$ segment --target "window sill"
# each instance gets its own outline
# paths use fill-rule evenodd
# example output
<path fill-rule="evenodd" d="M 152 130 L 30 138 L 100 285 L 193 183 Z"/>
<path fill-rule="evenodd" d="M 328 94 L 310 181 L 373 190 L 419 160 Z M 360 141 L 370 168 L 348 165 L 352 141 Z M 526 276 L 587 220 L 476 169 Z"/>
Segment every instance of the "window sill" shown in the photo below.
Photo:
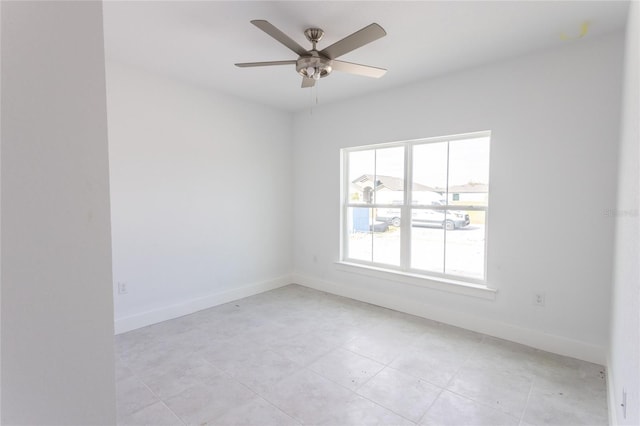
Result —
<path fill-rule="evenodd" d="M 497 290 L 485 286 L 480 284 L 475 284 L 449 279 L 409 273 L 354 263 L 339 261 L 335 263 L 336 269 L 341 271 L 394 281 L 425 288 L 470 296 L 495 301 Z"/>

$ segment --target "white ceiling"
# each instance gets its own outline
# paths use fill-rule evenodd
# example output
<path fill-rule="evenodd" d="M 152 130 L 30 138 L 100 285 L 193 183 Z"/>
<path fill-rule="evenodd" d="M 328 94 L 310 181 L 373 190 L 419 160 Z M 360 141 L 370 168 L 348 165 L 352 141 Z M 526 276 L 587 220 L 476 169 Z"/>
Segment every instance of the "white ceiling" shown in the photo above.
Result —
<path fill-rule="evenodd" d="M 598 37 L 624 28 L 628 6 L 627 1 L 603 1 L 373 1 L 286 1 L 282 2 L 262 1 L 175 1 L 104 1 L 105 48 L 107 60 L 113 60 L 289 111 L 307 108 L 316 96 L 322 104 L 384 90 L 446 73 L 537 50 L 569 43 L 579 43 L 582 23 L 589 22 L 589 30 L 584 39 Z M 250 23 L 251 19 L 266 19 L 304 47 L 310 46 L 303 34 L 305 28 L 316 26 L 325 30 L 325 36 L 318 46 L 319 50 L 373 22 L 380 24 L 387 31 L 387 36 L 341 57 L 341 60 L 388 68 L 387 74 L 378 80 L 336 72 L 318 82 L 317 89 L 300 89 L 301 79 L 293 65 L 258 68 L 236 68 L 233 63 L 296 59 L 296 55 Z"/>

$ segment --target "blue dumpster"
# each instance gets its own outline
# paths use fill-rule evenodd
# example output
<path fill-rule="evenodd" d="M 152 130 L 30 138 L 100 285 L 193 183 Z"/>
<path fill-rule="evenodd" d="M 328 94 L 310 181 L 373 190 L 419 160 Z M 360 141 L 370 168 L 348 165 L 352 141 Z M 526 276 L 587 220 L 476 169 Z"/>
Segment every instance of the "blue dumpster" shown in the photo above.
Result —
<path fill-rule="evenodd" d="M 359 207 L 361 208 L 353 208 L 353 232 L 370 232 L 370 208 L 365 208 Z"/>

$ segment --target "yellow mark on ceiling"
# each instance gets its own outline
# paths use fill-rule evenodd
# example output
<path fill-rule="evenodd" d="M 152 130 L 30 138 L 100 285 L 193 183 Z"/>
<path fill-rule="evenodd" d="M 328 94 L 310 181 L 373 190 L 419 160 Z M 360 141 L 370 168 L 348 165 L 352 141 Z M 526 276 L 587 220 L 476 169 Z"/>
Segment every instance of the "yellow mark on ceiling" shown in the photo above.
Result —
<path fill-rule="evenodd" d="M 581 24 L 579 34 L 576 36 L 570 36 L 565 33 L 564 32 L 559 35 L 561 39 L 566 41 L 575 40 L 582 38 L 588 33 L 590 24 L 587 20 Z"/>

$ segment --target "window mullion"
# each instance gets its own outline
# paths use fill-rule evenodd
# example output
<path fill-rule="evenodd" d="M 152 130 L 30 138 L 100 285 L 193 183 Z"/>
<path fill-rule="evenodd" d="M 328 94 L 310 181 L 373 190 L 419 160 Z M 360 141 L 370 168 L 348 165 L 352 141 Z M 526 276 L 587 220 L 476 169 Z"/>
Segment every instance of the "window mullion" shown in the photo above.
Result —
<path fill-rule="evenodd" d="M 349 153 L 342 150 L 340 161 L 341 161 L 342 183 L 342 189 L 341 200 L 343 207 L 342 206 L 341 227 L 341 234 L 340 238 L 341 248 L 340 258 L 343 259 L 347 257 L 348 251 L 348 237 L 349 233 L 348 224 L 349 201 L 350 203 L 349 194 Z"/>
<path fill-rule="evenodd" d="M 447 223 L 447 215 L 449 211 L 449 185 L 450 153 L 450 143 L 448 140 L 446 143 L 447 149 L 446 154 L 446 175 L 445 198 L 445 205 L 446 209 L 444 211 L 444 222 Z M 443 224 L 443 258 L 442 273 L 446 275 L 447 245 L 447 237 L 448 232 L 445 226 Z"/>
<path fill-rule="evenodd" d="M 411 248 L 411 217 L 412 189 L 413 174 L 412 165 L 412 151 L 413 145 L 410 143 L 405 144 L 404 159 L 404 195 L 403 204 L 401 210 L 401 241 L 400 266 L 402 270 L 410 270 Z"/>
<path fill-rule="evenodd" d="M 373 262 L 375 257 L 375 252 L 374 254 L 375 246 L 374 242 L 375 240 L 375 229 L 372 227 L 375 227 L 375 220 L 373 212 L 378 200 L 378 195 L 377 193 L 378 189 L 376 184 L 378 179 L 377 174 L 377 159 L 378 151 L 377 148 L 374 152 L 374 158 L 373 181 L 373 187 L 372 189 L 373 193 L 373 197 L 372 202 L 369 207 L 369 221 L 371 228 L 370 232 L 371 240 L 371 257 L 370 261 Z"/>

